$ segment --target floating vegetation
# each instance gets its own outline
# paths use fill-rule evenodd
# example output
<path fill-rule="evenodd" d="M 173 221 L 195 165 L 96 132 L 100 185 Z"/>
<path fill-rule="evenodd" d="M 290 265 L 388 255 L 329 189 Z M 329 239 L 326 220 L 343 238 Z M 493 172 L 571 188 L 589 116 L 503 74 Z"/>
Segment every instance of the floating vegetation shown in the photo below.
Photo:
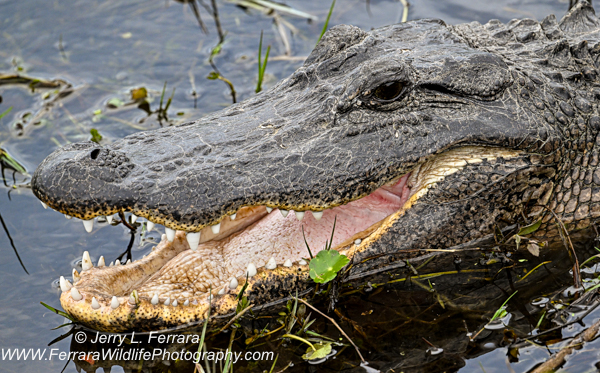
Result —
<path fill-rule="evenodd" d="M 146 88 L 145 87 L 141 87 L 139 88 L 135 88 L 131 90 L 131 99 L 135 101 L 140 101 L 145 99 L 148 97 L 148 93 Z"/>
<path fill-rule="evenodd" d="M 44 89 L 61 88 L 68 85 L 65 81 L 61 80 L 48 80 L 30 77 L 25 75 L 17 74 L 0 74 L 0 86 L 5 85 L 27 85 L 33 93 L 37 89 Z"/>
<path fill-rule="evenodd" d="M 35 93 L 39 90 L 45 90 L 40 96 L 41 104 L 41 108 L 34 112 L 27 111 L 20 116 L 12 126 L 17 136 L 25 136 L 26 130 L 34 126 L 43 126 L 48 121 L 44 118 L 49 115 L 53 109 L 57 106 L 58 102 L 72 94 L 74 90 L 71 84 L 59 79 L 51 80 L 36 78 L 20 74 L 4 74 L 0 73 L 0 86 L 10 85 L 25 86 L 32 91 L 30 93 Z M 9 109 L 0 114 L 0 119 L 9 113 L 13 109 Z"/>

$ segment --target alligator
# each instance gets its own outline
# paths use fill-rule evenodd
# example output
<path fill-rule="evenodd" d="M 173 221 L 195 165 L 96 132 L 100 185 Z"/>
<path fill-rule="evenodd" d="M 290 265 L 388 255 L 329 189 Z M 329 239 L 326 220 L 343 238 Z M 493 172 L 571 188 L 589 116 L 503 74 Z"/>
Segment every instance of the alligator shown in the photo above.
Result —
<path fill-rule="evenodd" d="M 168 128 L 139 132 L 104 146 L 91 142 L 72 143 L 53 152 L 39 165 L 32 179 L 33 192 L 43 203 L 60 212 L 83 220 L 88 231 L 96 217 L 128 212 L 147 219 L 151 230 L 155 222 L 166 227 L 162 240 L 149 255 L 132 263 L 107 265 L 102 257 L 96 266 L 85 251 L 81 273 L 74 272 L 73 283 L 61 278 L 61 305 L 76 320 L 92 328 L 111 332 L 162 329 L 192 325 L 211 315 L 220 318 L 235 312 L 238 292 L 244 287 L 250 304 L 264 307 L 310 288 L 307 244 L 314 254 L 323 249 L 335 226 L 331 247 L 350 258 L 347 275 L 358 276 L 405 264 L 406 260 L 436 252 L 456 252 L 524 220 L 543 222 L 534 237 L 548 240 L 559 236 L 556 218 L 572 231 L 592 226 L 600 216 L 599 117 L 600 23 L 590 2 L 583 0 L 574 5 L 560 21 L 552 14 L 540 22 L 530 19 L 449 25 L 440 20 L 423 19 L 366 31 L 345 24 L 330 28 L 300 68 L 268 90 L 201 119 Z"/>

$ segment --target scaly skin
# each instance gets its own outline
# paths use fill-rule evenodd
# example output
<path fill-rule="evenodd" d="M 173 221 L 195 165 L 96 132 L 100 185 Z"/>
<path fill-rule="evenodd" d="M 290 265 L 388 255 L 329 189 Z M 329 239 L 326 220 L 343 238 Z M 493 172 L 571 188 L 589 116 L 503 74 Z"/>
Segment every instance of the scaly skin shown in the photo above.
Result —
<path fill-rule="evenodd" d="M 351 275 L 359 275 L 417 255 L 423 250 L 462 247 L 515 223 L 522 216 L 545 221 L 537 236 L 551 238 L 557 235 L 548 210 L 552 209 L 572 230 L 589 226 L 600 217 L 600 173 L 598 162 L 600 81 L 597 72 L 600 49 L 600 31 L 594 11 L 586 1 L 581 1 L 558 23 L 553 15 L 540 22 L 525 19 L 503 24 L 497 21 L 449 26 L 438 20 L 424 20 L 389 26 L 367 32 L 351 26 L 337 26 L 328 31 L 300 69 L 268 91 L 202 119 L 174 127 L 137 133 L 105 147 L 89 142 L 65 146 L 52 154 L 37 168 L 32 183 L 35 196 L 54 209 L 85 220 L 126 210 L 172 229 L 193 232 L 230 219 L 225 217 L 253 206 L 258 220 L 267 214 L 260 206 L 299 211 L 321 211 L 354 202 L 409 173 L 410 197 L 397 212 L 335 245 L 352 259 Z M 206 290 L 192 294 L 195 304 L 186 308 L 150 304 L 150 292 L 141 294 L 136 304 L 127 304 L 127 296 L 139 283 L 117 290 L 105 285 L 135 268 L 127 266 L 118 268 L 95 268 L 83 273 L 78 284 L 84 299 L 75 302 L 68 291 L 61 295 L 62 306 L 84 324 L 103 330 L 146 330 L 182 325 L 203 319 L 208 308 Z M 282 299 L 297 290 L 308 289 L 306 266 L 296 264 L 271 270 L 262 268 L 249 280 L 248 299 L 257 305 Z M 216 295 L 228 278 L 215 278 L 213 314 L 225 315 L 235 309 L 235 289 Z M 385 102 L 376 96 L 377 87 L 393 82 L 401 82 L 401 94 Z M 174 243 L 163 241 L 157 251 L 184 252 L 188 247 L 181 232 Z M 185 275 L 174 273 L 177 286 L 193 286 Z M 121 300 L 117 310 L 107 306 L 113 293 Z M 100 299 L 100 311 L 89 307 L 94 294 Z M 135 269 L 151 265 L 141 260 Z M 169 296 L 168 292 L 159 295 L 161 303 Z"/>

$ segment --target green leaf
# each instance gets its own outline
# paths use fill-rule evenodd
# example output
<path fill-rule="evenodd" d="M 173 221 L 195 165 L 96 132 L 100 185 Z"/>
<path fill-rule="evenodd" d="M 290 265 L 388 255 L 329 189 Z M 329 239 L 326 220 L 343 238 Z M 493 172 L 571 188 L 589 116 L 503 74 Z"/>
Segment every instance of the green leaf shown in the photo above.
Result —
<path fill-rule="evenodd" d="M 319 343 L 314 345 L 314 351 L 312 347 L 308 347 L 306 353 L 302 357 L 306 360 L 313 360 L 320 359 L 324 358 L 330 354 L 332 349 L 331 343 Z"/>
<path fill-rule="evenodd" d="M 107 106 L 110 108 L 116 108 L 120 107 L 124 105 L 123 101 L 117 98 L 112 98 L 107 102 Z"/>
<path fill-rule="evenodd" d="M 92 141 L 99 144 L 102 139 L 102 134 L 101 136 L 97 129 L 93 128 L 90 131 L 91 137 L 92 135 L 91 140 Z"/>
<path fill-rule="evenodd" d="M 325 22 L 321 33 L 317 41 L 317 45 L 318 44 L 324 34 L 327 30 L 330 18 L 334 8 L 336 0 L 333 0 L 327 17 Z"/>
<path fill-rule="evenodd" d="M 76 321 L 68 314 L 62 311 L 56 309 L 50 306 L 43 302 L 40 302 L 43 306 L 59 315 L 60 315 L 74 322 Z"/>
<path fill-rule="evenodd" d="M 208 74 L 207 79 L 211 80 L 215 80 L 219 78 L 219 74 L 217 72 L 213 71 Z"/>
<path fill-rule="evenodd" d="M 17 161 L 8 154 L 4 149 L 0 148 L 0 163 L 2 163 L 7 167 L 11 169 L 24 175 L 27 175 L 27 172 L 25 168 Z"/>
<path fill-rule="evenodd" d="M 310 261 L 309 266 L 310 271 L 309 272 L 310 277 L 317 283 L 326 283 L 334 279 L 336 275 L 350 260 L 345 255 L 341 255 L 335 250 L 322 250 Z"/>
<path fill-rule="evenodd" d="M 9 108 L 2 113 L 0 115 L 0 119 L 1 119 L 12 111 L 13 107 L 11 105 Z"/>
<path fill-rule="evenodd" d="M 517 289 L 513 294 L 508 297 L 502 305 L 495 313 L 490 321 L 490 322 L 493 321 L 498 318 L 506 316 L 507 312 L 505 307 L 507 303 L 518 291 Z"/>
<path fill-rule="evenodd" d="M 131 96 L 132 100 L 139 100 L 143 99 L 147 97 L 147 91 L 145 87 L 139 87 L 141 88 L 136 88 L 131 90 Z"/>
<path fill-rule="evenodd" d="M 521 228 L 521 229 L 518 234 L 520 236 L 524 236 L 533 233 L 538 230 L 541 225 L 542 221 L 541 219 L 528 226 Z"/>

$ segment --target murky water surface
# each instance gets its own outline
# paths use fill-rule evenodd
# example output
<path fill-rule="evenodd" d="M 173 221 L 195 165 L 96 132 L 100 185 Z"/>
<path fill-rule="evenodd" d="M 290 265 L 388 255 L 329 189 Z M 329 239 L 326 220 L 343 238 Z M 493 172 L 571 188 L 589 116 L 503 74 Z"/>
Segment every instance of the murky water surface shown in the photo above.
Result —
<path fill-rule="evenodd" d="M 231 104 L 231 92 L 223 81 L 205 79 L 213 70 L 207 59 L 219 39 L 212 19 L 202 6 L 198 8 L 209 33 L 203 34 L 190 4 L 168 0 L 92 1 L 63 0 L 55 1 L 30 0 L 26 1 L 0 1 L 0 114 L 12 108 L 0 121 L 0 147 L 31 173 L 46 155 L 62 145 L 91 138 L 90 129 L 96 129 L 105 143 L 135 132 L 193 119 Z M 548 350 L 529 344 L 515 352 L 505 348 L 511 336 L 501 330 L 481 329 L 514 288 L 520 292 L 508 306 L 507 322 L 519 336 L 553 328 L 540 319 L 543 312 L 560 308 L 560 296 L 554 294 L 570 284 L 569 261 L 564 253 L 542 258 L 526 257 L 507 271 L 518 277 L 496 275 L 504 259 L 483 258 L 480 252 L 463 257 L 472 267 L 459 292 L 455 290 L 456 277 L 442 276 L 404 281 L 401 276 L 387 286 L 376 286 L 395 277 L 373 278 L 343 289 L 336 317 L 358 344 L 370 365 L 364 368 L 351 346 L 334 346 L 335 354 L 319 365 L 309 365 L 300 358 L 305 349 L 298 341 L 285 342 L 264 338 L 247 347 L 243 340 L 268 324 L 263 319 L 245 323 L 237 335 L 247 334 L 233 344 L 236 351 L 275 351 L 279 356 L 276 372 L 291 364 L 287 371 L 400 371 L 523 372 L 548 356 Z M 0 231 L 0 348 L 42 349 L 70 328 L 50 330 L 66 321 L 40 305 L 41 301 L 59 309 L 57 278 L 71 273 L 85 249 L 94 257 L 114 258 L 126 249 L 130 236 L 121 226 L 97 225 L 91 234 L 86 234 L 80 221 L 66 219 L 60 214 L 43 208 L 27 186 L 28 178 L 4 168 L 5 181 L 0 191 L 0 212 L 4 226 Z M 217 0 L 222 27 L 226 32 L 226 41 L 214 62 L 221 74 L 234 84 L 238 101 L 253 96 L 256 83 L 257 55 L 260 31 L 264 31 L 264 44 L 272 47 L 264 84 L 267 88 L 297 69 L 316 43 L 331 3 L 327 1 L 286 1 L 291 7 L 317 16 L 316 22 L 283 14 L 284 39 L 270 15 Z M 563 15 L 567 2 L 554 0 L 500 0 L 492 2 L 412 0 L 408 19 L 441 18 L 451 24 L 474 21 L 484 22 L 496 18 L 504 22 L 517 17 L 530 17 L 540 20 L 550 13 Z M 329 25 L 346 23 L 369 29 L 400 21 L 403 6 L 396 0 L 338 0 Z M 78 345 L 70 336 L 51 345 L 42 360 L 0 360 L 0 372 L 37 371 L 74 372 L 77 368 L 73 361 L 48 356 L 50 352 L 91 351 L 102 346 L 92 344 Z M 589 351 L 566 365 L 571 372 L 591 371 L 598 360 L 595 343 L 586 347 Z M 154 360 L 143 371 L 193 371 L 191 364 Z M 155 230 L 142 241 L 137 236 L 133 251 L 134 259 L 146 253 L 159 237 Z M 239 363 L 235 371 L 270 371 L 272 361 Z M 310 329 L 336 339 L 340 337 L 332 325 L 321 319 Z M 131 101 L 131 89 L 146 87 L 148 105 L 141 108 Z M 575 323 L 542 340 L 576 334 L 584 325 Z M 124 364 L 95 362 L 97 366 L 113 366 L 112 372 L 141 367 L 134 361 Z M 519 278 L 544 260 L 553 261 L 521 284 Z M 227 348 L 229 334 L 213 339 L 209 348 Z M 7 84 L 13 73 L 29 78 Z M 583 319 L 586 326 L 600 314 L 596 311 Z M 195 348 L 177 343 L 160 348 Z M 476 339 L 470 343 L 466 333 L 479 333 Z M 581 244 L 584 255 L 591 245 Z M 161 110 L 172 95 L 168 110 Z M 87 370 L 91 367 L 80 361 L 79 366 Z"/>

